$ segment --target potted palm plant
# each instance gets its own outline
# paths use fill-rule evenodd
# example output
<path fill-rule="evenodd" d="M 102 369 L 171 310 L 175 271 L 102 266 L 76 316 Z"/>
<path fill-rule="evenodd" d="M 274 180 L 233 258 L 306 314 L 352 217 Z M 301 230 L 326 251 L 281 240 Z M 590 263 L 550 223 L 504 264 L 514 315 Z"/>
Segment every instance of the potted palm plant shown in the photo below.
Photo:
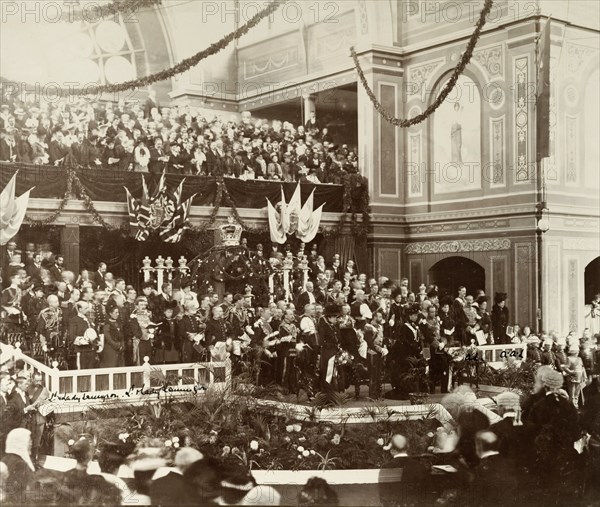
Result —
<path fill-rule="evenodd" d="M 426 362 L 424 359 L 420 358 L 409 357 L 410 368 L 400 376 L 401 381 L 409 395 L 410 402 L 414 405 L 427 403 L 429 396 L 429 383 L 427 375 Z"/>

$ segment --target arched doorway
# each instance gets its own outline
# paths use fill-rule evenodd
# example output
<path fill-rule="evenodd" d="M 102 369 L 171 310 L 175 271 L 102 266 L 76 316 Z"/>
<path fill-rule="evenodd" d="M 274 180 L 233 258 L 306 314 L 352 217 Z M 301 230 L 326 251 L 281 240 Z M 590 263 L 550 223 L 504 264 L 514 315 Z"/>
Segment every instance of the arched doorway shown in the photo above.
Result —
<path fill-rule="evenodd" d="M 458 287 L 463 286 L 467 287 L 467 294 L 474 295 L 478 289 L 485 290 L 485 269 L 477 263 L 467 258 L 458 256 L 453 256 L 440 261 L 430 268 L 429 273 L 429 282 L 438 286 L 440 295 L 445 294 L 452 296 L 456 296 Z"/>
<path fill-rule="evenodd" d="M 595 259 L 586 266 L 584 273 L 585 301 L 585 304 L 590 304 L 592 300 L 596 294 L 600 293 L 600 257 L 598 257 Z"/>

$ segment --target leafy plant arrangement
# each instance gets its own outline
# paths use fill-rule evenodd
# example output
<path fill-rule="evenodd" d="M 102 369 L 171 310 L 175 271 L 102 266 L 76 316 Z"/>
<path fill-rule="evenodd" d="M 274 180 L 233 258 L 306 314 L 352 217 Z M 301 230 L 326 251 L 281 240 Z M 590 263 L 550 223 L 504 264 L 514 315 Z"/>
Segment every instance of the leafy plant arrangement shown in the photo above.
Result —
<path fill-rule="evenodd" d="M 524 394 L 531 392 L 533 388 L 535 374 L 537 367 L 534 363 L 523 361 L 519 364 L 509 361 L 504 369 L 496 369 L 489 365 L 485 364 L 481 369 L 479 376 L 479 383 L 518 390 Z"/>
<path fill-rule="evenodd" d="M 410 364 L 410 368 L 405 372 L 400 375 L 400 382 L 404 385 L 406 390 L 410 391 L 409 396 L 412 404 L 421 404 L 427 401 L 428 397 L 429 384 L 429 380 L 427 376 L 426 361 L 422 359 L 409 357 L 407 359 Z"/>
<path fill-rule="evenodd" d="M 81 422 L 65 431 L 64 438 L 69 439 L 84 431 L 93 435 L 100 449 L 107 442 L 123 441 L 133 446 L 140 445 L 150 439 L 160 441 L 172 458 L 177 449 L 184 446 L 192 446 L 217 459 L 227 466 L 271 470 L 315 470 L 380 468 L 390 457 L 385 446 L 393 434 L 400 433 L 408 438 L 413 454 L 421 454 L 427 452 L 439 423 L 431 414 L 420 420 L 395 420 L 396 411 L 380 405 L 369 411 L 374 417 L 365 417 L 365 423 L 347 424 L 347 418 L 336 424 L 309 419 L 300 421 L 292 412 L 274 414 L 271 408 L 259 405 L 257 398 L 239 385 L 227 392 L 212 387 L 201 396 L 192 396 L 182 401 L 157 400 L 138 406 L 127 406 L 118 402 L 101 409 L 90 409 Z M 345 402 L 344 398 L 334 394 L 316 399 L 314 405 L 305 409 L 317 415 L 321 407 L 341 407 Z"/>

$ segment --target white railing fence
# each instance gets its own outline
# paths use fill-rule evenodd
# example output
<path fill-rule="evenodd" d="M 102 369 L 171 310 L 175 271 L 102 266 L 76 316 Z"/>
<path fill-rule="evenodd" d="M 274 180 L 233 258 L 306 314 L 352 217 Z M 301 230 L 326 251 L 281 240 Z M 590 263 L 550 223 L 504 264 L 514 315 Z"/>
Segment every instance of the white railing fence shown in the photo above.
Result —
<path fill-rule="evenodd" d="M 105 395 L 105 399 L 135 400 L 153 394 L 188 395 L 192 393 L 200 393 L 211 387 L 229 388 L 231 381 L 231 362 L 227 360 L 223 362 L 154 365 L 150 364 L 148 356 L 144 357 L 144 364 L 139 366 L 74 370 L 59 370 L 57 361 L 53 363 L 53 368 L 45 365 L 23 353 L 18 342 L 15 346 L 3 345 L 3 356 L 12 357 L 13 361 L 22 360 L 24 364 L 24 371 L 29 374 L 40 373 L 47 389 L 59 399 L 66 400 L 75 395 L 87 393 L 96 401 Z"/>

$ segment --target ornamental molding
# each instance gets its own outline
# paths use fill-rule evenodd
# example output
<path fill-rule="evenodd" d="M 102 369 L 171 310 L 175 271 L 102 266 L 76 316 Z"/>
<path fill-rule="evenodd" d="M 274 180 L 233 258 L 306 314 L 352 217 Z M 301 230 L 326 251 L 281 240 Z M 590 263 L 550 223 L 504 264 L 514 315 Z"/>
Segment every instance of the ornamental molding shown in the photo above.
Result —
<path fill-rule="evenodd" d="M 570 43 L 567 44 L 567 59 L 569 72 L 578 73 L 591 56 L 598 53 L 598 49 L 587 46 Z"/>
<path fill-rule="evenodd" d="M 408 67 L 407 71 L 408 79 L 407 84 L 405 84 L 405 88 L 407 91 L 407 95 L 420 95 L 423 101 L 425 99 L 427 88 L 427 84 L 429 79 L 437 69 L 446 64 L 446 58 L 441 58 L 436 60 L 422 64 Z"/>
<path fill-rule="evenodd" d="M 503 239 L 484 239 L 470 240 L 448 241 L 415 243 L 409 244 L 406 248 L 406 254 L 429 254 L 450 253 L 471 252 L 486 251 L 509 250 L 511 247 L 511 239 L 501 238 Z"/>
<path fill-rule="evenodd" d="M 489 80 L 504 79 L 504 46 L 500 44 L 484 48 L 481 48 L 473 53 L 473 61 L 477 63 L 486 73 Z"/>

